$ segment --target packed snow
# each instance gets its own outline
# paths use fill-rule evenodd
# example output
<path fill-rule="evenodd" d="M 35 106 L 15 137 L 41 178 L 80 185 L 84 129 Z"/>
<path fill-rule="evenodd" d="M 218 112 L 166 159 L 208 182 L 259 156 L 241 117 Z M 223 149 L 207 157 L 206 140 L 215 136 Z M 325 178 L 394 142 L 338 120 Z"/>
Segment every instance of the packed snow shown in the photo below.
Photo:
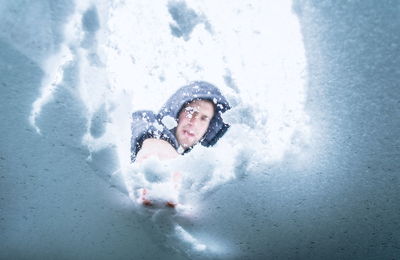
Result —
<path fill-rule="evenodd" d="M 76 1 L 74 11 L 63 25 L 63 40 L 59 49 L 47 58 L 42 65 L 46 75 L 42 83 L 41 93 L 32 105 L 30 122 L 40 135 L 40 125 L 36 122 L 44 108 L 62 82 L 65 70 L 71 66 L 77 66 L 78 81 L 76 89 L 72 89 L 77 101 L 84 105 L 87 131 L 82 140 L 92 154 L 113 146 L 116 150 L 119 169 L 112 174 L 123 181 L 122 190 L 126 190 L 133 203 L 137 203 L 142 188 L 146 187 L 149 199 L 162 210 L 163 201 L 172 201 L 178 204 L 175 214 L 184 214 L 186 208 L 194 208 L 207 193 L 230 181 L 242 178 L 249 174 L 264 174 L 256 167 L 278 161 L 287 153 L 298 154 L 307 143 L 310 136 L 308 117 L 304 110 L 306 94 L 305 55 L 299 24 L 291 9 L 291 1 L 254 1 L 232 2 L 197 1 L 175 2 L 162 1 L 157 3 L 132 1 Z M 130 113 L 140 109 L 157 110 L 177 88 L 191 81 L 202 79 L 216 84 L 231 103 L 232 108 L 223 117 L 232 127 L 214 148 L 195 147 L 190 153 L 172 161 L 159 161 L 154 158 L 140 166 L 130 163 Z M 193 250 L 204 251 L 208 243 L 201 244 L 179 225 L 175 222 L 175 235 L 191 245 Z M 184 178 L 179 188 L 175 187 L 170 176 L 174 172 L 180 172 Z M 170 126 L 177 124 L 173 118 L 166 118 L 164 124 Z M 140 200 L 138 209 L 143 210 Z"/>

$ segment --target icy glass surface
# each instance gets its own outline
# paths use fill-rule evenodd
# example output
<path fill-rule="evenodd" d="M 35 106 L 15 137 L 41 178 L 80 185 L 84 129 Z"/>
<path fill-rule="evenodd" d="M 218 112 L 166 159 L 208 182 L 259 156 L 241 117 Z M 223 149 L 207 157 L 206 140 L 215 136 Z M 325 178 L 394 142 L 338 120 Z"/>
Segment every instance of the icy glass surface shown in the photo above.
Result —
<path fill-rule="evenodd" d="M 400 36 L 400 4 L 395 1 L 340 1 L 326 0 L 181 1 L 27 1 L 20 0 L 0 2 L 0 105 L 1 109 L 0 162 L 0 259 L 396 259 L 400 254 L 399 114 Z M 189 153 L 169 162 L 152 159 L 141 165 L 130 163 L 130 122 L 132 112 L 143 109 L 157 111 L 178 88 L 194 80 L 205 80 L 217 85 L 233 107 L 223 117 L 232 126 L 216 146 L 209 148 L 197 146 Z M 152 190 L 153 207 L 146 207 L 139 203 L 137 190 L 143 185 Z M 179 191 L 172 187 L 168 177 L 177 170 L 185 176 Z M 173 209 L 164 206 L 164 200 L 177 200 L 180 204 Z M 165 118 L 165 125 L 173 125 L 173 119 Z"/>

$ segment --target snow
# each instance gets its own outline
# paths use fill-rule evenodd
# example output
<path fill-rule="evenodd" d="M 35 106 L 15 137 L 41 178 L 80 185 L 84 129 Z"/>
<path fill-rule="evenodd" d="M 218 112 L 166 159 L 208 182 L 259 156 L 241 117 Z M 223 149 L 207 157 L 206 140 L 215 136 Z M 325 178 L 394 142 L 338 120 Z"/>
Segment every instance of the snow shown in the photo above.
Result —
<path fill-rule="evenodd" d="M 175 128 L 177 126 L 177 122 L 176 121 L 173 117 L 169 116 L 165 116 L 164 118 L 163 116 L 162 122 L 166 128 L 171 129 Z"/>
<path fill-rule="evenodd" d="M 0 194 L 2 240 L 0 258 L 134 259 L 271 259 L 372 258 L 395 259 L 399 254 L 399 188 L 398 88 L 399 64 L 398 8 L 393 2 L 353 1 L 338 3 L 329 0 L 313 3 L 306 1 L 180 1 L 72 1 L 59 0 L 34 2 L 22 1 L 0 3 L 0 71 L 1 77 Z M 218 86 L 233 108 L 222 116 L 232 127 L 214 148 L 197 146 L 189 153 L 167 162 L 153 158 L 141 165 L 130 164 L 130 118 L 133 111 L 144 109 L 157 111 L 178 88 L 194 80 L 206 80 Z M 144 186 L 148 191 L 148 196 L 154 203 L 153 207 L 145 207 L 140 203 L 140 189 Z M 164 124 L 173 127 L 177 122 L 172 118 L 165 118 Z M 179 185 L 173 179 L 176 171 L 184 177 Z M 165 206 L 165 200 L 179 204 L 173 209 Z"/>

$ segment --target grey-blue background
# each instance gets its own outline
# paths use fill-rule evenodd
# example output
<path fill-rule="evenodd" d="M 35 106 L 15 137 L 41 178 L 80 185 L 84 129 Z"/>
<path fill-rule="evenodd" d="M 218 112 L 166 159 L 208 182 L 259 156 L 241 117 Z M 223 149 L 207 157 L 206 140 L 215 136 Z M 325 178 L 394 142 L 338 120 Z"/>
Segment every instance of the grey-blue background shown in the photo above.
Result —
<path fill-rule="evenodd" d="M 312 144 L 303 151 L 309 154 L 310 162 L 302 166 L 289 156 L 279 164 L 263 168 L 264 175 L 228 183 L 207 199 L 202 206 L 207 213 L 203 218 L 192 224 L 191 229 L 204 239 L 210 238 L 227 241 L 233 251 L 216 258 L 241 259 L 396 259 L 400 256 L 400 193 L 399 189 L 400 147 L 399 129 L 400 101 L 399 79 L 400 75 L 400 2 L 387 0 L 315 1 L 297 0 L 293 6 L 300 20 L 307 55 L 309 76 L 306 108 L 314 130 Z M 27 1 L 3 2 L 0 9 L 1 32 L 0 37 L 1 131 L 0 138 L 0 259 L 184 259 L 188 257 L 165 247 L 151 221 L 135 213 L 129 199 L 106 181 L 113 166 L 113 152 L 103 152 L 89 164 L 86 160 L 89 152 L 80 144 L 85 122 L 81 112 L 83 108 L 71 94 L 70 89 L 75 87 L 74 66 L 70 69 L 62 86 L 58 89 L 54 100 L 48 104 L 39 119 L 42 135 L 38 135 L 27 122 L 32 103 L 38 95 L 44 73 L 38 65 L 60 46 L 59 28 L 73 7 L 62 0 L 37 3 Z"/>

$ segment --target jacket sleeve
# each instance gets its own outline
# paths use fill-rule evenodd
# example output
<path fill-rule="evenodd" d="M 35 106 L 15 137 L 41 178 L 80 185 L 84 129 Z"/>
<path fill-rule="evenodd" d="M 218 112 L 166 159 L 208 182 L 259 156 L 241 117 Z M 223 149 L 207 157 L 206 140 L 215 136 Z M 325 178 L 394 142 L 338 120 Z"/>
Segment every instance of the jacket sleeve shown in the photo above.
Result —
<path fill-rule="evenodd" d="M 132 114 L 132 122 L 131 127 L 132 131 L 131 144 L 131 161 L 134 162 L 137 154 L 141 148 L 144 140 L 150 138 L 162 139 L 169 142 L 176 150 L 178 147 L 178 143 L 173 133 L 162 124 L 157 118 L 155 114 L 151 111 L 137 111 Z"/>

